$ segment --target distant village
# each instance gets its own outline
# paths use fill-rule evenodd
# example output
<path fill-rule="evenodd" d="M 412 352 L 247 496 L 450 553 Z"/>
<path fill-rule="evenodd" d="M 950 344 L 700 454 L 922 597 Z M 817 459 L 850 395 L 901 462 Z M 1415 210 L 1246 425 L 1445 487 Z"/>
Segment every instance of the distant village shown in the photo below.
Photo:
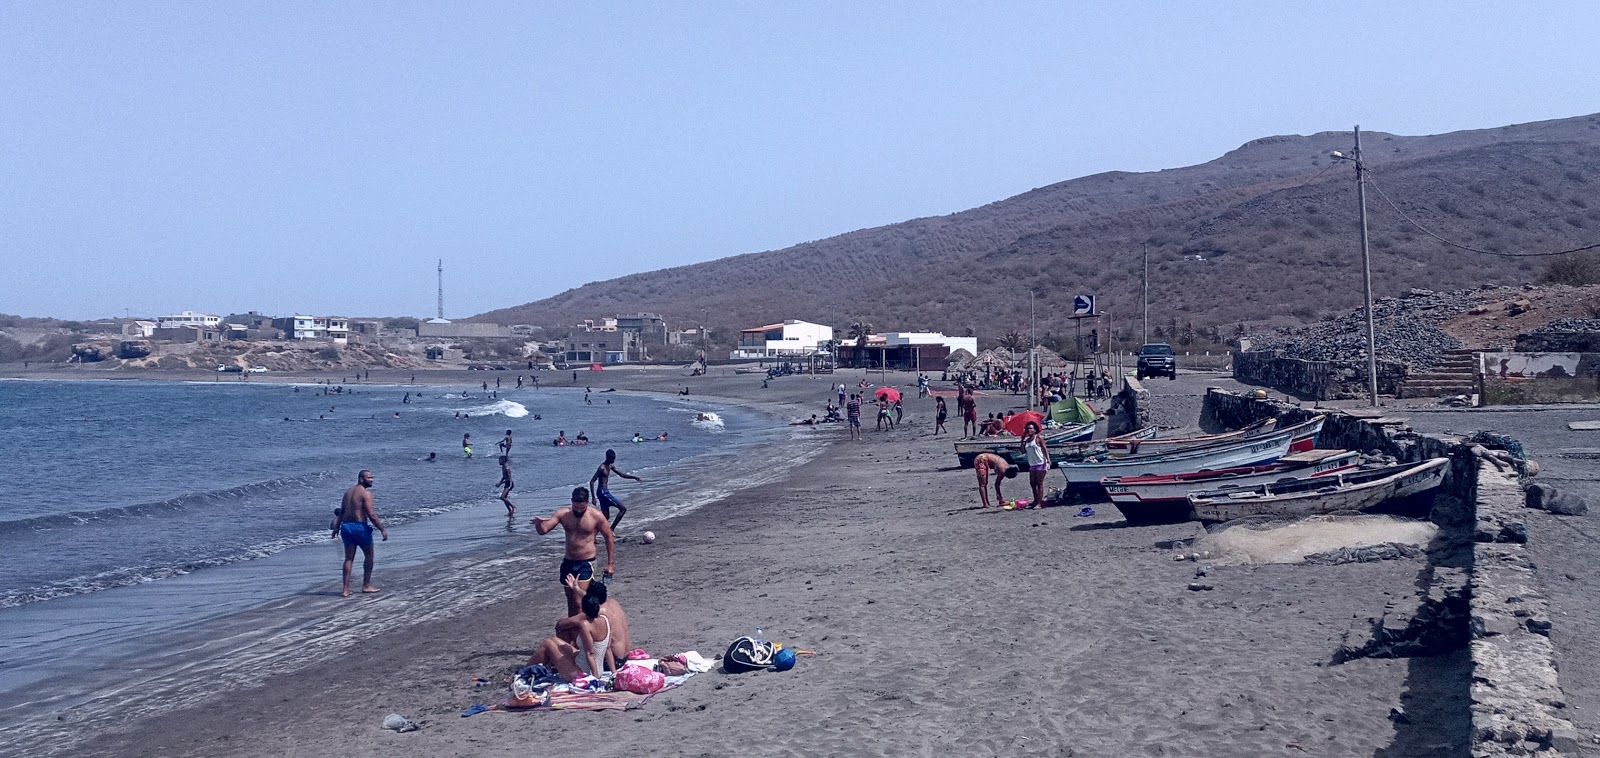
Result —
<path fill-rule="evenodd" d="M 364 318 L 324 315 L 274 316 L 253 312 L 228 316 L 187 310 L 150 319 L 133 318 L 49 323 L 34 318 L 0 328 L 0 337 L 16 345 L 0 361 L 32 358 L 42 364 L 104 364 L 137 368 L 180 368 L 243 372 L 310 370 L 340 366 L 475 368 L 519 367 L 527 369 L 657 362 L 798 361 L 836 365 L 940 370 L 950 362 L 977 354 L 977 339 L 923 331 L 873 333 L 857 324 L 845 339 L 837 338 L 834 327 L 791 318 L 738 331 L 699 326 L 673 330 L 659 313 L 630 313 L 584 321 L 565 329 L 444 319 Z"/>

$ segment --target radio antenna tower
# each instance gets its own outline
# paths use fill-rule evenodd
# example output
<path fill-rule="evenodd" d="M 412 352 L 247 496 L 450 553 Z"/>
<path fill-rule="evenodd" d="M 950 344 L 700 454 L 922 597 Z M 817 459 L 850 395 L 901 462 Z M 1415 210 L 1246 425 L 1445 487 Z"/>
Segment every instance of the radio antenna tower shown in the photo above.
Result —
<path fill-rule="evenodd" d="M 440 321 L 444 319 L 443 274 L 442 259 L 439 258 L 437 270 L 437 317 Z"/>

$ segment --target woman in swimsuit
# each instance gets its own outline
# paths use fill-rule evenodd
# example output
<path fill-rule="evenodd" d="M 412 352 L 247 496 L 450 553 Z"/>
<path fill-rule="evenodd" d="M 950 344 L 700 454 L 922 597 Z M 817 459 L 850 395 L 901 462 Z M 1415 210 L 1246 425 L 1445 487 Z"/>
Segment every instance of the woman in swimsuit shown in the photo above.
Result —
<path fill-rule="evenodd" d="M 942 432 L 948 433 L 944 426 L 947 416 L 947 406 L 943 397 L 936 397 L 936 424 L 934 434 L 936 436 Z"/>
<path fill-rule="evenodd" d="M 602 667 L 614 667 L 618 665 L 610 649 L 611 627 L 610 620 L 600 613 L 601 602 L 593 595 L 585 595 L 581 607 L 584 618 L 577 633 L 578 645 L 574 646 L 559 637 L 549 637 L 542 642 L 532 657 L 527 660 L 527 664 L 542 664 L 553 669 L 570 683 L 584 676 L 608 670 Z"/>

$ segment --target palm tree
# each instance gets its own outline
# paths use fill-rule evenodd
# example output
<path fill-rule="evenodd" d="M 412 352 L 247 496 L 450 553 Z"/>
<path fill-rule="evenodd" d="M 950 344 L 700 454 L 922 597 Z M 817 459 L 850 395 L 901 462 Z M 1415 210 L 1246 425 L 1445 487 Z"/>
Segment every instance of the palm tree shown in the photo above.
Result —
<path fill-rule="evenodd" d="M 848 338 L 855 341 L 857 348 L 865 348 L 869 336 L 873 330 L 873 326 L 869 323 L 862 321 L 857 321 L 850 324 L 848 331 Z"/>
<path fill-rule="evenodd" d="M 1027 345 L 1027 337 L 1016 331 L 1011 331 L 1001 335 L 998 339 L 998 344 L 1013 353 L 1020 352 Z"/>

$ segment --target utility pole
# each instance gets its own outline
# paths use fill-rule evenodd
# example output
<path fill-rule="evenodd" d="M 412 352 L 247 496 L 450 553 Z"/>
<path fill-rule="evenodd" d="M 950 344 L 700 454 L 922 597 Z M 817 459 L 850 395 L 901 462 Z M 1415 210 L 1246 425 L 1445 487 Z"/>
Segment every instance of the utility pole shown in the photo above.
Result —
<path fill-rule="evenodd" d="M 1148 244 L 1146 241 L 1143 246 L 1142 311 L 1142 344 L 1149 342 L 1148 321 L 1148 287 L 1149 269 Z"/>
<path fill-rule="evenodd" d="M 1376 370 L 1374 308 L 1373 303 L 1367 209 L 1365 198 L 1365 171 L 1362 157 L 1359 124 L 1354 129 L 1354 160 L 1357 176 L 1358 201 L 1360 206 L 1362 262 L 1366 326 L 1369 403 L 1371 407 L 1378 407 L 1377 375 Z"/>
<path fill-rule="evenodd" d="M 444 317 L 443 285 L 442 280 L 442 259 L 439 259 L 437 270 L 437 318 L 442 321 Z"/>
<path fill-rule="evenodd" d="M 1029 410 L 1033 409 L 1039 394 L 1037 385 L 1038 381 L 1036 344 L 1035 333 L 1035 320 L 1034 293 L 1030 289 L 1030 318 L 1029 353 L 1029 379 L 1030 395 Z"/>

